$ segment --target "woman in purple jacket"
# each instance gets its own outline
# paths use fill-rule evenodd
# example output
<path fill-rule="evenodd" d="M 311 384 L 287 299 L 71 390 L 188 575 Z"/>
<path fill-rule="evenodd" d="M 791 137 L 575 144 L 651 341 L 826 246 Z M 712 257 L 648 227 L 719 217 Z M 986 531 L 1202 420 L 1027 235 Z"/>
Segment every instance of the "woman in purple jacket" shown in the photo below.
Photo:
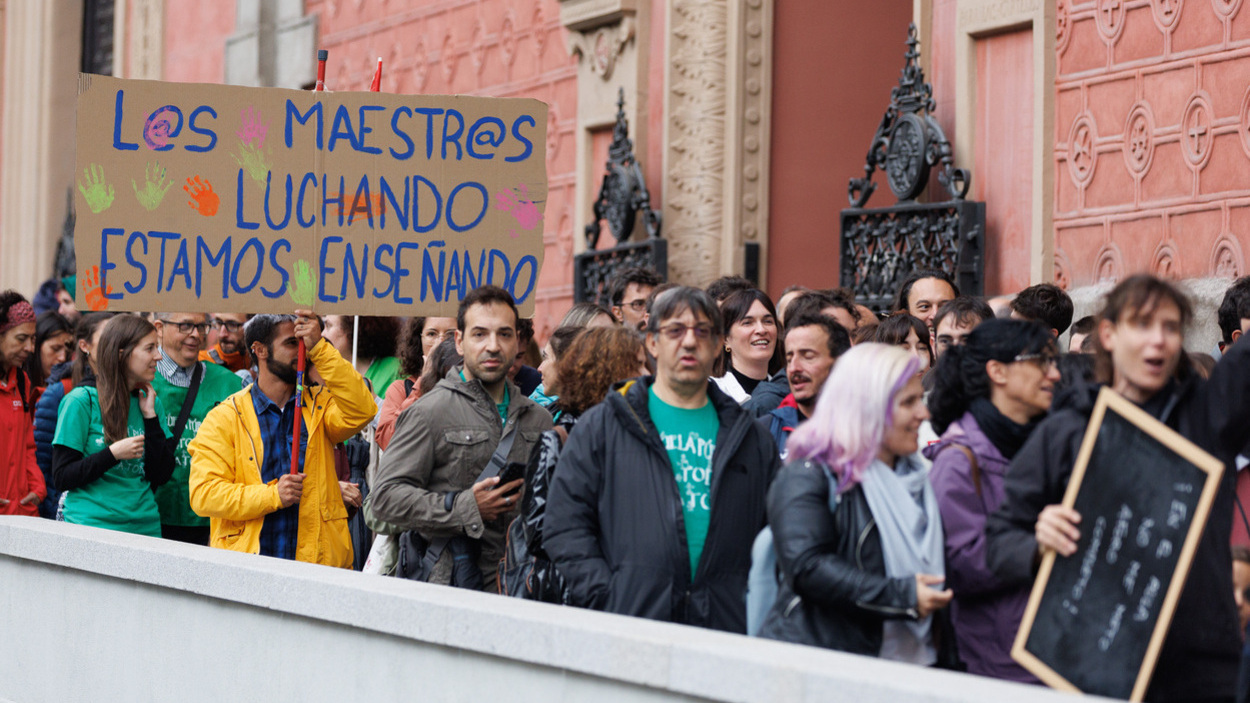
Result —
<path fill-rule="evenodd" d="M 971 673 L 1021 682 L 1038 681 L 1010 658 L 1010 651 L 1027 601 L 1028 589 L 1018 586 L 1005 587 L 986 567 L 985 521 L 1002 499 L 1003 475 L 1009 463 L 1051 405 L 1053 387 L 1060 377 L 1055 362 L 1059 350 L 1049 330 L 1039 323 L 1013 320 L 986 320 L 965 338 L 964 345 L 949 348 L 935 369 L 935 384 L 929 399 L 933 427 L 941 439 L 923 450 L 933 462 L 930 479 L 935 491 L 945 531 L 947 585 L 955 592 L 951 614 L 960 654 Z"/>

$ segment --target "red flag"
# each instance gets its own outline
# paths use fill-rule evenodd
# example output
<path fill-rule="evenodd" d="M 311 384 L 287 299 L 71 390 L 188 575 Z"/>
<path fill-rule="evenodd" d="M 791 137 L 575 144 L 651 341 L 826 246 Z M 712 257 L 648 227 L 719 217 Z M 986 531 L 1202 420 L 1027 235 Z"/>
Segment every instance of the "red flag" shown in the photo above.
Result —
<path fill-rule="evenodd" d="M 369 89 L 372 92 L 380 92 L 380 84 L 382 72 L 382 59 L 380 56 L 377 61 L 377 65 Z"/>

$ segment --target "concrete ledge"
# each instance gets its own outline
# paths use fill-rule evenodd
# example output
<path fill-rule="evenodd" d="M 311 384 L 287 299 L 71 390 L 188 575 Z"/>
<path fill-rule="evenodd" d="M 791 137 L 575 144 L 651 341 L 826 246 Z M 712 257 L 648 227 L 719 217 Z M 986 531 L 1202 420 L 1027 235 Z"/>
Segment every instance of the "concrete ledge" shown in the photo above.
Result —
<path fill-rule="evenodd" d="M 23 517 L 0 517 L 0 624 L 11 654 L 0 658 L 0 697 L 15 700 L 413 700 L 520 701 L 690 699 L 754 702 L 832 701 L 1065 701 L 1070 699 L 1046 690 L 781 643 L 391 579 Z"/>

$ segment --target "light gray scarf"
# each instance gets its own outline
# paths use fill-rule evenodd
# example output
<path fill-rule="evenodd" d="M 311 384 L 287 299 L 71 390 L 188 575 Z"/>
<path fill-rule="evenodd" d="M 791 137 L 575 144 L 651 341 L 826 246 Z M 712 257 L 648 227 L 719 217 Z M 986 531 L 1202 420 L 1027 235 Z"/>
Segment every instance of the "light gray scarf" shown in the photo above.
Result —
<path fill-rule="evenodd" d="M 894 578 L 912 578 L 919 573 L 944 575 L 944 539 L 939 509 L 934 492 L 928 478 L 928 471 L 918 454 L 899 458 L 894 470 L 878 459 L 864 471 L 861 482 L 864 494 L 877 526 L 882 546 L 887 576 Z M 880 656 L 885 659 L 928 665 L 936 663 L 936 649 L 931 631 L 933 619 L 931 615 L 919 620 L 887 620 L 884 625 L 884 637 Z"/>

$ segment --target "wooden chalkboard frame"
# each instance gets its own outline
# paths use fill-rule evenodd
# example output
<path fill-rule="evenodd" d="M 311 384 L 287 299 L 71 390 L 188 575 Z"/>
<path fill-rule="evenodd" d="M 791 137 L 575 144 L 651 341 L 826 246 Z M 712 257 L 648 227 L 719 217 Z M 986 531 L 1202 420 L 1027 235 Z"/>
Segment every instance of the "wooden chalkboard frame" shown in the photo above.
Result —
<path fill-rule="evenodd" d="M 1218 489 L 1224 468 L 1223 463 L 1202 449 L 1109 388 L 1103 387 L 1100 392 L 1080 449 L 1062 504 L 1070 509 L 1074 506 L 1105 416 L 1108 411 L 1114 412 L 1206 474 L 1206 478 L 1174 571 L 1168 585 L 1155 627 L 1133 687 L 1129 701 L 1141 701 L 1146 691 L 1178 600 Z M 1016 661 L 1052 688 L 1069 692 L 1080 693 L 1079 689 L 1040 658 L 1025 648 L 1057 556 L 1056 552 L 1046 549 L 1011 654 Z"/>

